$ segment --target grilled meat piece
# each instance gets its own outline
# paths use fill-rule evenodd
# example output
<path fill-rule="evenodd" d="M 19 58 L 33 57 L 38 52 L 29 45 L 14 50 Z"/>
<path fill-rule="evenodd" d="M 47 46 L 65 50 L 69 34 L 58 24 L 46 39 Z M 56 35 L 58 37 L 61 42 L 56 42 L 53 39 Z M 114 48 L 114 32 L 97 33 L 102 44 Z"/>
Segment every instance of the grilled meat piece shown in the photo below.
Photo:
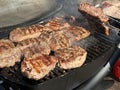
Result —
<path fill-rule="evenodd" d="M 109 27 L 107 25 L 109 19 L 103 12 L 100 8 L 97 8 L 87 3 L 81 3 L 80 6 L 79 10 L 83 16 L 85 16 L 88 21 L 89 24 L 92 29 L 92 30 L 102 33 L 106 35 L 109 35 L 110 31 L 109 32 Z"/>
<path fill-rule="evenodd" d="M 71 43 L 67 36 L 66 37 L 63 33 L 65 32 L 61 30 L 58 31 L 51 32 L 47 32 L 41 35 L 40 38 L 45 41 L 47 42 L 51 49 L 52 50 L 54 51 L 61 48 L 66 48 L 72 45 L 71 44 Z"/>
<path fill-rule="evenodd" d="M 0 40 L 0 68 L 9 67 L 15 65 L 16 62 L 20 62 L 21 58 L 20 60 L 21 56 L 21 52 L 19 48 L 15 47 L 13 43 L 9 40 L 5 39 L 1 39 L 3 40 Z"/>
<path fill-rule="evenodd" d="M 48 43 L 52 51 L 53 50 L 54 51 L 61 48 L 67 48 L 72 45 L 70 44 L 75 41 L 81 40 L 81 39 L 85 38 L 90 35 L 90 32 L 85 29 L 82 27 L 75 26 L 71 26 L 66 28 L 65 28 L 61 30 L 59 30 L 52 32 L 48 31 L 50 32 L 45 32 L 40 35 L 40 38 Z"/>
<path fill-rule="evenodd" d="M 25 76 L 30 79 L 38 80 L 44 77 L 49 74 L 50 71 L 54 69 L 58 60 L 54 57 L 53 56 L 43 55 L 35 54 L 37 55 L 35 55 L 31 58 L 26 58 L 21 64 L 21 71 L 23 74 Z"/>
<path fill-rule="evenodd" d="M 80 47 L 76 46 L 74 46 L 72 47 L 63 49 L 59 49 L 55 51 L 55 55 L 58 59 L 58 66 L 63 69 L 69 69 L 76 68 L 82 66 L 86 59 L 87 53 L 85 50 Z"/>
<path fill-rule="evenodd" d="M 52 50 L 56 50 L 62 48 L 67 48 L 72 45 L 71 44 L 71 43 L 68 37 L 63 34 L 65 32 L 63 31 L 56 31 L 58 32 L 53 32 L 52 35 L 52 37 L 49 43 L 50 46 Z"/>
<path fill-rule="evenodd" d="M 71 40 L 69 41 L 75 42 L 73 41 L 78 41 L 89 36 L 90 34 L 90 32 L 85 29 L 86 28 L 76 26 L 72 26 L 65 29 L 67 30 L 63 33 Z"/>
<path fill-rule="evenodd" d="M 66 22 L 61 18 L 55 17 L 57 18 L 51 19 L 53 20 L 49 20 L 47 24 L 45 24 L 45 28 L 44 26 L 43 30 L 48 31 L 53 31 L 60 30 L 64 28 L 70 27 L 70 24 Z"/>
<path fill-rule="evenodd" d="M 115 18 L 120 19 L 120 1 L 104 1 L 102 5 L 103 12 L 107 15 L 108 15 Z"/>
<path fill-rule="evenodd" d="M 2 58 L 11 56 L 11 53 L 10 52 L 13 47 L 14 49 L 14 44 L 9 40 L 5 39 L 1 39 L 0 42 L 0 59 L 2 59 Z"/>
<path fill-rule="evenodd" d="M 26 39 L 39 37 L 39 36 L 41 33 L 43 29 L 43 26 L 38 24 L 37 25 L 33 25 L 26 27 L 21 28 L 17 28 L 10 32 L 10 37 L 9 37 L 11 41 L 16 42 L 18 42 Z"/>
<path fill-rule="evenodd" d="M 40 39 L 41 38 L 30 38 L 32 39 L 23 40 L 25 41 L 18 42 L 17 47 L 21 49 L 19 50 L 21 50 L 23 55 L 24 55 L 25 58 L 31 57 L 35 54 L 37 53 L 49 55 L 50 51 L 51 50 L 49 46 L 45 41 Z"/>
<path fill-rule="evenodd" d="M 81 13 L 90 18 L 92 19 L 90 20 L 94 19 L 99 22 L 105 23 L 108 22 L 109 18 L 103 13 L 102 9 L 98 8 L 95 7 L 87 3 L 82 3 L 81 2 L 80 7 L 79 9 Z"/>

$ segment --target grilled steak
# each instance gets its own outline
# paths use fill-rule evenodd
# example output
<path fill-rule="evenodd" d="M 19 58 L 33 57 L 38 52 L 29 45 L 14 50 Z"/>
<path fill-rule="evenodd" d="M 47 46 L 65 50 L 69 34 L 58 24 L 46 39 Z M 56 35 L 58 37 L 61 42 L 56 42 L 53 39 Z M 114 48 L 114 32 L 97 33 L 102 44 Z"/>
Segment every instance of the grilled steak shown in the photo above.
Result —
<path fill-rule="evenodd" d="M 97 8 L 87 3 L 81 3 L 80 6 L 79 10 L 83 16 L 85 16 L 88 21 L 89 24 L 91 28 L 95 31 L 102 33 L 106 35 L 109 35 L 110 31 L 109 33 L 109 27 L 105 24 L 107 24 L 109 19 L 103 12 L 100 8 Z M 97 26 L 96 24 L 97 22 Z"/>
<path fill-rule="evenodd" d="M 25 76 L 30 79 L 38 80 L 44 77 L 49 74 L 49 72 L 55 68 L 57 61 L 57 59 L 55 57 L 46 55 L 41 55 L 37 54 L 35 55 L 31 58 L 28 58 L 23 61 L 21 65 L 21 71 L 23 74 Z"/>
<path fill-rule="evenodd" d="M 16 62 L 20 62 L 21 54 L 21 52 L 19 48 L 15 47 L 13 43 L 9 40 L 2 39 L 1 41 L 0 39 L 0 68 L 9 67 L 15 65 Z"/>
<path fill-rule="evenodd" d="M 72 45 L 71 44 L 71 43 L 68 37 L 66 37 L 63 33 L 65 32 L 60 30 L 59 31 L 49 32 L 47 32 L 41 35 L 40 38 L 48 43 L 52 51 L 53 50 L 54 51 L 61 48 L 66 48 Z"/>
<path fill-rule="evenodd" d="M 58 66 L 63 69 L 70 69 L 74 68 L 79 67 L 85 62 L 87 54 L 87 52 L 83 49 L 79 47 L 75 46 L 72 47 L 63 49 L 59 49 L 55 51 L 55 55 L 58 59 Z"/>
<path fill-rule="evenodd" d="M 50 47 L 49 46 L 45 41 L 40 39 L 41 38 L 30 38 L 32 39 L 23 40 L 25 41 L 18 42 L 17 47 L 19 47 L 21 49 L 22 53 L 23 54 L 25 58 L 31 57 L 35 54 L 37 53 L 49 55 L 50 51 Z"/>
<path fill-rule="evenodd" d="M 65 22 L 62 18 L 59 18 L 57 17 L 53 19 L 48 21 L 48 22 L 43 29 L 43 30 L 48 31 L 53 31 L 60 30 L 64 28 L 70 27 L 69 23 Z"/>
<path fill-rule="evenodd" d="M 69 41 L 74 41 L 72 42 L 77 41 L 78 41 L 89 36 L 90 34 L 90 32 L 85 29 L 86 28 L 75 26 L 70 26 L 72 27 L 64 28 L 67 30 L 63 33 L 71 40 Z"/>
<path fill-rule="evenodd" d="M 41 33 L 43 29 L 43 26 L 38 24 L 39 25 L 34 25 L 26 27 L 14 29 L 14 30 L 10 32 L 10 37 L 9 37 L 11 41 L 16 42 L 18 42 L 26 39 L 39 37 L 39 36 Z"/>
<path fill-rule="evenodd" d="M 52 32 L 51 31 L 42 33 L 40 36 L 40 38 L 48 43 L 52 51 L 53 50 L 54 51 L 61 48 L 66 48 L 72 45 L 70 44 L 75 41 L 81 40 L 81 39 L 85 38 L 90 35 L 90 32 L 85 29 L 82 27 L 75 26 L 71 26 L 69 27 L 63 28 L 63 29 Z"/>

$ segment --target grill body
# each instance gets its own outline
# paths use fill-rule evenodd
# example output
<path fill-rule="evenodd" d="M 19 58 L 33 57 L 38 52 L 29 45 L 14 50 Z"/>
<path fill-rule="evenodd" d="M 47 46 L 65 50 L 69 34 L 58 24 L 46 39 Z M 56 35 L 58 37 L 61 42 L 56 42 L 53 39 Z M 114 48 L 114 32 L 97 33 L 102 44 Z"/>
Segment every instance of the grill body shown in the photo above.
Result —
<path fill-rule="evenodd" d="M 29 80 L 23 77 L 20 72 L 20 64 L 16 64 L 14 67 L 10 68 L 1 69 L 0 72 L 0 76 L 3 81 L 4 79 L 5 84 L 3 83 L 2 85 L 8 88 L 9 88 L 8 85 L 12 86 L 15 90 L 22 90 L 26 89 L 33 90 L 71 90 L 80 85 L 84 84 L 85 81 L 87 81 L 94 76 L 98 74 L 101 69 L 105 67 L 109 61 L 111 56 L 115 50 L 117 44 L 120 39 L 118 35 L 117 35 L 119 31 L 115 30 L 115 28 L 111 28 L 111 33 L 109 37 L 107 37 L 103 35 L 97 33 L 93 33 L 87 38 L 78 42 L 73 43 L 73 45 L 77 45 L 87 50 L 88 54 L 87 59 L 85 63 L 82 67 L 74 69 L 68 70 L 63 70 L 57 67 L 49 75 L 42 79 L 38 81 Z M 44 20 L 44 22 L 46 22 L 51 19 L 57 16 L 61 16 L 72 15 L 76 17 L 77 18 L 76 20 L 77 22 L 71 24 L 81 25 L 88 28 L 90 27 L 86 26 L 86 21 L 84 17 L 79 13 L 77 9 L 78 9 L 79 0 L 74 0 L 74 3 L 73 0 L 58 0 L 58 2 L 63 4 L 63 6 L 62 10 L 58 13 L 48 18 L 44 19 L 39 18 L 41 19 L 39 20 Z M 0 38 L 7 38 L 9 33 L 12 29 L 16 27 L 12 26 L 14 27 L 2 28 L 1 29 L 0 36 L 1 36 Z M 24 26 L 28 25 L 28 23 L 24 23 L 23 27 Z M 32 24 L 36 23 L 36 21 L 33 23 Z M 114 63 L 114 61 L 111 62 Z M 71 8 L 72 7 L 74 8 Z"/>

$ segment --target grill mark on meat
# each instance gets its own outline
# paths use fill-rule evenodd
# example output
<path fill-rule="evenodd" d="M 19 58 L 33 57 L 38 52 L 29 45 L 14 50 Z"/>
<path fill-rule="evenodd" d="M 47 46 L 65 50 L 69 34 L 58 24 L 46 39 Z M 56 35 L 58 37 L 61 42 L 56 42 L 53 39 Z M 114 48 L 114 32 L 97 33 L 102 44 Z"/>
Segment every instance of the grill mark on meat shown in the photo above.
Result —
<path fill-rule="evenodd" d="M 76 26 L 72 26 L 68 28 L 66 28 L 68 29 L 63 31 L 65 31 L 64 34 L 65 36 L 69 38 L 69 40 L 73 42 L 76 41 L 80 40 L 84 38 L 85 38 L 90 35 L 90 32 L 88 31 L 84 28 Z"/>
<path fill-rule="evenodd" d="M 39 37 L 39 36 L 42 32 L 43 30 L 43 26 L 38 24 L 39 25 L 33 25 L 25 27 L 19 28 L 17 28 L 10 32 L 10 40 L 14 41 L 12 42 L 17 42 L 25 40 L 30 38 L 34 38 Z"/>
<path fill-rule="evenodd" d="M 61 48 L 62 47 L 70 47 L 68 45 L 69 41 L 67 37 L 63 35 L 62 36 L 59 41 L 60 41 Z"/>
<path fill-rule="evenodd" d="M 92 30 L 96 31 L 103 34 L 108 35 L 110 34 L 109 27 L 107 25 L 109 18 L 110 17 L 108 17 L 103 13 L 102 9 L 98 8 L 95 7 L 87 3 L 81 3 L 79 9 L 79 10 L 84 17 L 85 15 L 86 20 L 87 19 L 90 26 Z"/>
<path fill-rule="evenodd" d="M 28 49 L 32 56 L 33 55 L 35 54 L 34 48 L 28 47 Z"/>
<path fill-rule="evenodd" d="M 0 43 L 0 47 L 3 46 L 7 48 L 12 48 L 13 46 L 13 44 L 2 42 Z"/>
<path fill-rule="evenodd" d="M 79 67 L 85 62 L 87 52 L 83 49 L 77 46 L 72 46 L 74 47 L 65 48 L 56 50 L 55 53 L 55 55 L 58 59 L 58 66 L 61 68 L 65 69 L 69 69 Z"/>
<path fill-rule="evenodd" d="M 10 40 L 6 39 L 1 39 L 0 42 L 0 62 L 1 60 L 0 64 L 0 68 L 10 67 L 11 66 L 15 65 L 16 62 L 20 62 L 21 58 L 20 60 L 21 56 L 21 52 L 20 49 L 14 46 L 14 45 Z"/>
<path fill-rule="evenodd" d="M 22 50 L 23 55 L 25 58 L 32 57 L 32 55 L 36 54 L 36 53 L 46 54 L 49 55 L 50 52 L 50 48 L 49 45 L 45 41 L 39 38 L 32 38 L 32 39 L 29 39 L 21 42 L 22 42 L 18 43 L 18 45 L 17 46 Z M 21 44 L 21 43 L 23 43 Z M 21 45 L 21 46 L 20 46 Z"/>
<path fill-rule="evenodd" d="M 46 55 L 42 56 L 44 57 L 41 57 L 44 64 L 44 65 L 48 66 L 52 63 L 51 59 L 52 58 Z"/>
<path fill-rule="evenodd" d="M 61 18 L 56 17 L 56 18 L 53 19 L 48 21 L 49 22 L 45 25 L 44 29 L 47 31 L 55 31 L 60 30 L 64 28 L 66 28 L 70 26 L 70 24 L 66 22 Z"/>
<path fill-rule="evenodd" d="M 0 46 L 0 53 L 1 51 L 6 49 L 6 50 L 10 48 L 6 46 Z"/>
<path fill-rule="evenodd" d="M 53 56 L 44 55 L 40 54 L 38 54 L 34 55 L 32 58 L 28 58 L 24 59 L 21 65 L 21 70 L 24 76 L 25 76 L 31 79 L 38 80 L 42 78 L 46 75 L 49 74 L 50 71 L 54 69 L 57 62 L 57 60 L 54 56 L 54 59 Z"/>
<path fill-rule="evenodd" d="M 34 63 L 33 60 L 28 60 L 29 62 L 36 71 L 38 73 L 40 73 L 40 70 L 37 66 L 38 62 Z M 36 59 L 36 61 L 37 61 L 37 60 Z M 40 64 L 39 63 L 39 65 L 40 65 Z"/>

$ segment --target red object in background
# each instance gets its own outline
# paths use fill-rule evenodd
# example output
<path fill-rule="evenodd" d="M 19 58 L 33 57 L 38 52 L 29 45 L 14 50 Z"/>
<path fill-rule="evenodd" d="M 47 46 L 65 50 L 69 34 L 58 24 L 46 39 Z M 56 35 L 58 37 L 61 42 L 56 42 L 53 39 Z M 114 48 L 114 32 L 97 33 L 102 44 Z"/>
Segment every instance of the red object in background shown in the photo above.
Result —
<path fill-rule="evenodd" d="M 116 78 L 120 80 L 120 59 L 118 60 L 117 60 L 113 68 L 113 74 L 114 74 Z"/>

